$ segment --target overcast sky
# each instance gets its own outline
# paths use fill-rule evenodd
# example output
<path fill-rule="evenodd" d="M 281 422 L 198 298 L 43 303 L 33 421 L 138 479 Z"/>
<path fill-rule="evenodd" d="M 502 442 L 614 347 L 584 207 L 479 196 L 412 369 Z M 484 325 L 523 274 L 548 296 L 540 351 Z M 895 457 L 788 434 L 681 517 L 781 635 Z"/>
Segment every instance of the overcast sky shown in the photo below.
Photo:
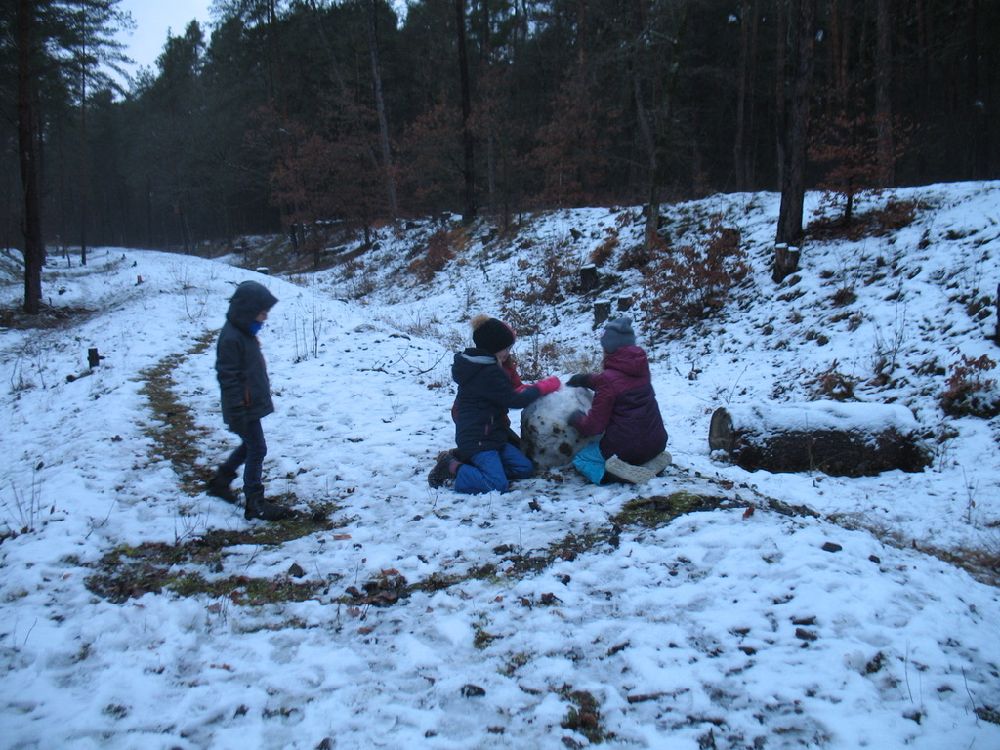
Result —
<path fill-rule="evenodd" d="M 195 18 L 201 23 L 207 40 L 207 24 L 210 20 L 209 8 L 212 0 L 122 0 L 119 8 L 130 13 L 136 23 L 136 27 L 131 33 L 123 32 L 122 40 L 126 45 L 125 53 L 135 61 L 131 69 L 134 73 L 141 67 L 153 67 L 166 42 L 168 30 L 175 36 L 181 35 L 190 21 Z"/>

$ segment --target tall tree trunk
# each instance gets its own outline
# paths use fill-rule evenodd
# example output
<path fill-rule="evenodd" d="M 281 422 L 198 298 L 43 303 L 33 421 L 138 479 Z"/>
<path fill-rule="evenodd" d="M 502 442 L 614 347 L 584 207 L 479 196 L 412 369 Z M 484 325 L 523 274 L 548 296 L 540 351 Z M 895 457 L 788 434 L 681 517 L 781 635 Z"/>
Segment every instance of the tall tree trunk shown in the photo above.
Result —
<path fill-rule="evenodd" d="M 755 13 L 750 0 L 742 0 L 740 10 L 740 44 L 738 68 L 736 127 L 733 150 L 733 163 L 736 190 L 741 191 L 745 190 L 747 185 L 746 144 L 746 115 L 748 99 L 749 55 L 752 17 Z"/>
<path fill-rule="evenodd" d="M 891 187 L 895 181 L 895 148 L 893 136 L 893 110 L 891 96 L 892 64 L 891 38 L 892 28 L 892 19 L 889 0 L 877 0 L 876 102 L 877 156 L 880 186 Z"/>
<path fill-rule="evenodd" d="M 183 246 L 185 254 L 191 254 L 191 242 L 188 218 L 184 206 L 185 201 L 182 199 L 178 199 L 177 207 L 177 211 Z"/>
<path fill-rule="evenodd" d="M 266 74 L 268 94 L 268 100 L 273 103 L 276 99 L 276 85 L 275 83 L 277 64 L 276 22 L 274 0 L 268 0 L 267 13 L 267 41 Z"/>
<path fill-rule="evenodd" d="M 40 311 L 41 297 L 41 270 L 44 258 L 44 250 L 41 229 L 40 196 L 36 147 L 36 124 L 32 104 L 36 78 L 31 68 L 31 62 L 34 24 L 32 0 L 18 0 L 17 12 L 18 78 L 18 97 L 17 101 L 18 119 L 19 158 L 23 199 L 24 273 L 24 292 L 23 309 L 26 314 L 36 314 Z"/>
<path fill-rule="evenodd" d="M 461 100 L 463 121 L 464 185 L 463 222 L 468 223 L 474 220 L 476 213 L 474 159 L 474 143 L 471 128 L 471 90 L 466 43 L 465 0 L 455 0 L 457 44 L 460 70 Z"/>
<path fill-rule="evenodd" d="M 803 234 L 803 209 L 805 189 L 805 172 L 815 29 L 815 0 L 790 0 L 788 37 L 791 42 L 790 53 L 791 62 L 783 88 L 788 98 L 784 106 L 785 120 L 779 142 L 783 142 L 786 162 L 783 174 L 776 243 L 800 247 Z M 796 269 L 797 257 L 793 263 L 776 263 L 773 275 L 778 282 Z"/>
<path fill-rule="evenodd" d="M 786 117 L 786 101 L 785 88 L 787 83 L 788 21 L 788 0 L 776 0 L 775 7 L 775 28 L 776 32 L 775 45 L 775 149 L 777 186 L 779 190 L 784 183 L 784 176 L 786 165 L 785 140 L 783 136 L 783 130 Z"/>
<path fill-rule="evenodd" d="M 86 65 L 83 59 L 86 54 L 86 46 L 84 42 L 81 58 L 81 85 L 80 89 L 81 97 L 80 107 L 81 125 L 79 192 L 80 209 L 80 251 L 81 265 L 87 266 L 87 230 L 89 203 L 88 150 L 86 112 L 87 83 L 86 76 Z"/>
<path fill-rule="evenodd" d="M 632 84 L 640 139 L 645 151 L 648 180 L 646 204 L 645 247 L 650 249 L 654 245 L 659 227 L 659 189 L 661 180 L 659 155 L 662 147 L 669 137 L 668 131 L 672 118 L 672 104 L 680 76 L 681 44 L 686 35 L 689 5 L 684 5 L 679 11 L 681 17 L 670 44 L 667 61 L 660 60 L 658 51 L 651 55 L 642 55 L 642 47 L 649 32 L 650 21 L 645 0 L 634 0 L 631 29 L 633 49 L 631 63 Z M 649 79 L 652 79 L 649 107 L 645 104 L 642 80 L 648 67 Z M 656 82 L 662 75 L 662 82 Z"/>
<path fill-rule="evenodd" d="M 756 188 L 757 182 L 756 175 L 757 153 L 759 142 L 757 130 L 757 81 L 760 70 L 758 52 L 761 10 L 758 0 L 752 0 L 752 23 L 750 33 L 748 56 L 749 60 L 747 86 L 748 92 L 745 116 L 745 149 L 744 157 L 746 185 L 744 189 L 751 190 Z"/>
<path fill-rule="evenodd" d="M 153 248 L 153 217 L 152 194 L 152 187 L 151 178 L 147 173 L 145 183 L 145 207 L 146 229 L 146 242 L 147 248 Z"/>
<path fill-rule="evenodd" d="M 968 33 L 966 41 L 968 66 L 966 77 L 968 88 L 967 101 L 969 101 L 970 164 L 969 175 L 974 179 L 984 179 L 990 176 L 988 168 L 989 156 L 989 122 L 987 114 L 991 105 L 987 90 L 982 84 L 983 77 L 980 63 L 983 54 L 979 42 L 980 21 L 979 0 L 968 0 L 968 8 L 966 14 L 968 25 Z"/>
<path fill-rule="evenodd" d="M 836 0 L 832 13 L 839 29 L 835 46 L 832 51 L 834 94 L 831 98 L 834 112 L 847 106 L 850 97 L 851 79 L 851 66 L 853 39 L 854 0 Z"/>
<path fill-rule="evenodd" d="M 398 218 L 398 205 L 394 169 L 390 145 L 388 125 L 383 93 L 378 46 L 376 19 L 376 0 L 371 0 L 369 7 L 368 38 L 372 72 L 374 96 L 379 124 L 380 143 L 389 211 L 393 222 Z"/>
<path fill-rule="evenodd" d="M 481 81 L 485 78 L 490 80 L 491 84 L 490 94 L 494 96 L 498 94 L 491 68 L 492 47 L 491 42 L 491 27 L 490 0 L 481 0 L 481 30 L 480 59 Z M 486 177 L 488 210 L 491 215 L 496 212 L 496 117 L 491 114 L 486 125 Z"/>
<path fill-rule="evenodd" d="M 647 176 L 646 199 L 646 218 L 644 238 L 644 246 L 648 249 L 654 246 L 657 235 L 659 213 L 657 144 L 656 103 L 647 109 L 642 82 L 645 66 L 642 50 L 643 41 L 646 36 L 647 19 L 643 0 L 634 0 L 633 5 L 630 31 L 632 48 L 631 63 L 632 91 L 636 112 L 639 139 L 645 154 Z"/>

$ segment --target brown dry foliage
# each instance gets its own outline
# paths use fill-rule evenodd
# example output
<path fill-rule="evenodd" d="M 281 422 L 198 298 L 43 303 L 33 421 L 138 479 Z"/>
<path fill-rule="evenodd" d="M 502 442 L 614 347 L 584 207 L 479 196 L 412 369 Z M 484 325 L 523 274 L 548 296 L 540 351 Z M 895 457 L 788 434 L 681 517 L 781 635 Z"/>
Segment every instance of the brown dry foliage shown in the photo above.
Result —
<path fill-rule="evenodd" d="M 436 273 L 444 269 L 451 260 L 455 258 L 458 251 L 463 249 L 467 246 L 469 239 L 466 231 L 463 227 L 455 229 L 441 229 L 433 233 L 428 239 L 425 251 L 410 262 L 408 269 L 420 283 L 428 283 L 433 279 Z"/>
<path fill-rule="evenodd" d="M 985 377 L 985 373 L 995 368 L 997 363 L 985 354 L 977 358 L 963 355 L 960 362 L 952 366 L 952 372 L 946 381 L 946 388 L 940 398 L 940 404 L 945 413 L 954 416 L 974 416 L 989 418 L 1000 414 L 1000 400 L 995 391 L 996 379 Z"/>
<path fill-rule="evenodd" d="M 607 236 L 604 241 L 593 250 L 589 257 L 590 263 L 599 268 L 606 264 L 620 244 L 618 233 L 613 229 L 606 229 Z"/>
<path fill-rule="evenodd" d="M 832 240 L 845 239 L 856 241 L 869 237 L 882 237 L 912 224 L 920 210 L 926 209 L 927 205 L 918 201 L 900 201 L 891 198 L 884 206 L 859 214 L 855 214 L 852 220 L 848 222 L 841 216 L 833 217 L 823 216 L 816 219 L 807 226 L 806 233 L 810 238 L 820 240 Z"/>
<path fill-rule="evenodd" d="M 831 399 L 841 401 L 847 401 L 854 399 L 854 389 L 857 381 L 853 378 L 842 373 L 837 369 L 839 364 L 837 360 L 833 360 L 827 369 L 814 375 L 808 382 L 813 397 L 817 399 Z"/>
<path fill-rule="evenodd" d="M 745 252 L 741 246 L 739 230 L 722 226 L 722 217 L 716 214 L 711 220 L 704 244 L 700 246 L 687 245 L 671 250 L 665 249 L 646 274 L 644 306 L 662 328 L 673 328 L 711 316 L 725 305 L 731 288 L 743 280 L 749 272 Z"/>

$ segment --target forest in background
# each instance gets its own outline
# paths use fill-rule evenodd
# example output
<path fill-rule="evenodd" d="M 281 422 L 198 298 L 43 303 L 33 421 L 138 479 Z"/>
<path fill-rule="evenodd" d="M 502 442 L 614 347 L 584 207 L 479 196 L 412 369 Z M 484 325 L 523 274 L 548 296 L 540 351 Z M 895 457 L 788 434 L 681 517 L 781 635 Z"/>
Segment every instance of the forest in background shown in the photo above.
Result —
<path fill-rule="evenodd" d="M 1000 2 L 982 0 L 414 0 L 402 19 L 385 0 L 216 0 L 211 32 L 193 22 L 179 35 L 167 39 L 155 68 L 140 76 L 126 92 L 115 92 L 107 67 L 120 57 L 113 34 L 124 22 L 114 0 L 16 0 L 37 17 L 28 63 L 36 73 L 30 97 L 42 236 L 49 252 L 65 245 L 107 244 L 191 250 L 201 240 L 225 241 L 330 219 L 363 229 L 401 218 L 449 211 L 493 218 L 502 228 L 521 211 L 584 205 L 645 204 L 697 197 L 719 191 L 780 190 L 786 169 L 790 102 L 807 99 L 805 186 L 829 188 L 848 198 L 868 188 L 997 177 L 1000 172 L 1000 44 Z M 18 13 L 11 2 L 0 11 L 2 89 L 0 129 L 0 240 L 5 248 L 22 247 L 26 188 L 19 166 Z"/>

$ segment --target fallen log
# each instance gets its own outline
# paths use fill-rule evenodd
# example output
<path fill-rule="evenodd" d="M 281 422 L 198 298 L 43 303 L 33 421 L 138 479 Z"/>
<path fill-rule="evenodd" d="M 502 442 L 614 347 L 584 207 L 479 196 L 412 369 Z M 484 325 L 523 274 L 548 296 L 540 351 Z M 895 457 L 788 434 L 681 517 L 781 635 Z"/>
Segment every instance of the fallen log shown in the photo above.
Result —
<path fill-rule="evenodd" d="M 794 472 L 816 470 L 834 476 L 869 476 L 895 469 L 911 472 L 922 471 L 930 462 L 930 453 L 917 436 L 918 424 L 909 410 L 901 405 L 825 401 L 789 404 L 738 405 L 719 408 L 713 413 L 709 431 L 709 446 L 712 451 L 725 451 L 730 461 L 749 471 L 761 469 L 773 472 Z"/>

